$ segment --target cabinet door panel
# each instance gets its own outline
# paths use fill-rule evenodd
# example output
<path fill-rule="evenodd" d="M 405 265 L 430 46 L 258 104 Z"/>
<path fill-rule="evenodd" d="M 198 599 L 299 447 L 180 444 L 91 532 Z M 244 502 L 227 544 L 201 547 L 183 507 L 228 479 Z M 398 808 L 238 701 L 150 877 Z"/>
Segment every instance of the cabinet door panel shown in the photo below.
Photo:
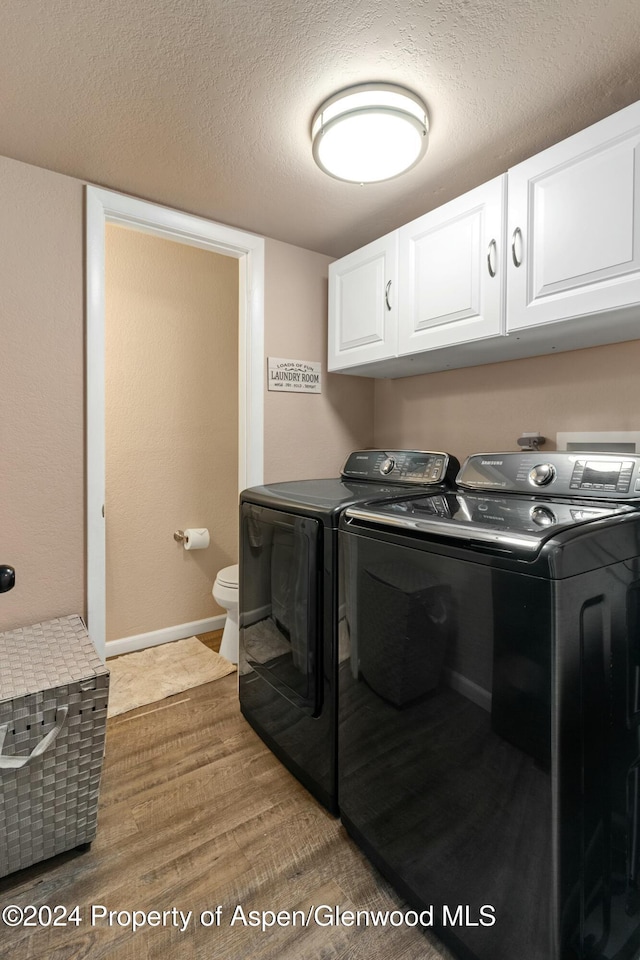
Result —
<path fill-rule="evenodd" d="M 397 343 L 396 315 L 397 289 L 397 232 L 394 232 L 331 264 L 329 268 L 329 321 L 328 370 L 334 370 L 395 356 Z"/>
<path fill-rule="evenodd" d="M 437 209 L 400 229 L 399 268 L 401 296 L 399 323 L 399 354 L 405 355 L 498 335 L 503 332 L 504 257 L 504 217 L 506 176 L 502 176 Z"/>
<path fill-rule="evenodd" d="M 384 289 L 385 266 L 384 257 L 377 257 L 370 262 L 362 264 L 350 272 L 346 272 L 339 278 L 342 321 L 339 337 L 339 350 L 343 351 L 367 344 L 384 341 L 384 299 L 379 292 Z"/>
<path fill-rule="evenodd" d="M 534 297 L 570 289 L 580 282 L 621 275 L 633 264 L 633 209 L 629 199 L 633 192 L 633 156 L 628 150 L 618 146 L 615 150 L 587 159 L 576 168 L 572 167 L 542 178 L 531 186 L 535 193 L 532 204 L 535 216 L 531 229 L 534 253 L 533 274 Z"/>
<path fill-rule="evenodd" d="M 640 301 L 640 105 L 636 104 L 519 165 L 509 172 L 509 229 L 523 231 L 522 264 L 509 263 L 507 329 L 513 330 L 615 309 Z"/>
<path fill-rule="evenodd" d="M 416 331 L 476 316 L 480 314 L 479 266 L 482 219 L 480 210 L 476 209 L 443 225 L 437 225 L 414 238 L 413 243 L 415 298 L 422 308 L 416 314 L 414 327 Z"/>

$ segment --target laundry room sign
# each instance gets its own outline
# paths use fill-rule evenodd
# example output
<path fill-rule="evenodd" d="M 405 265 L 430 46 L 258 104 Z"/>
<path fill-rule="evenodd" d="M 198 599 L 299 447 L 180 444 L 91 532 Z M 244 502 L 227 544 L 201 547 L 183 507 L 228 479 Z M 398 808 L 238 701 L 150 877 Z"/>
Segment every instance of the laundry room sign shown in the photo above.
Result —
<path fill-rule="evenodd" d="M 321 362 L 316 362 L 292 360 L 268 357 L 268 390 L 284 392 L 315 393 L 321 393 Z"/>

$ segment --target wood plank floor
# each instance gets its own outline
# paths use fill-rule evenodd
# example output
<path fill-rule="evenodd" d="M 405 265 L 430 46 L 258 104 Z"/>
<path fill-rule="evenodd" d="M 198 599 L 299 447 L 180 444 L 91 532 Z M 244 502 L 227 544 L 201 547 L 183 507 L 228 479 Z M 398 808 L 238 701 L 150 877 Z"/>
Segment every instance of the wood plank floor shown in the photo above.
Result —
<path fill-rule="evenodd" d="M 12 904 L 79 906 L 80 925 L 10 929 L 0 921 L 0 956 L 18 960 L 158 960 L 408 960 L 439 960 L 450 955 L 421 932 L 407 927 L 278 926 L 264 930 L 230 923 L 237 904 L 247 911 L 307 910 L 323 904 L 344 909 L 382 910 L 402 907 L 402 902 L 369 864 L 341 827 L 279 763 L 240 715 L 237 697 L 237 678 L 235 674 L 109 720 L 97 836 L 88 853 L 72 852 L 0 880 L 0 909 Z M 144 926 L 133 932 L 124 915 L 110 925 L 107 917 L 91 922 L 92 905 L 111 911 L 192 911 L 184 933 L 167 915 L 165 926 Z M 200 914 L 221 908 L 221 925 L 203 926 Z"/>
<path fill-rule="evenodd" d="M 222 630 L 218 630 L 207 633 L 198 635 L 198 638 L 208 647 L 216 652 L 219 652 L 223 632 Z"/>

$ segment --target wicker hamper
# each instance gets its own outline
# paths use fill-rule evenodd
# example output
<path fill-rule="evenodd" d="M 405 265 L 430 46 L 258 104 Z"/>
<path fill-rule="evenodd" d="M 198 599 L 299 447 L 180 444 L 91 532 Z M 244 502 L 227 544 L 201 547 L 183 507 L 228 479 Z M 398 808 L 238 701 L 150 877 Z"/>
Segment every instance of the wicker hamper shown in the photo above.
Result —
<path fill-rule="evenodd" d="M 109 672 L 100 660 L 79 616 L 73 615 L 0 634 L 0 877 L 93 840 L 96 833 L 98 797 L 105 741 Z"/>

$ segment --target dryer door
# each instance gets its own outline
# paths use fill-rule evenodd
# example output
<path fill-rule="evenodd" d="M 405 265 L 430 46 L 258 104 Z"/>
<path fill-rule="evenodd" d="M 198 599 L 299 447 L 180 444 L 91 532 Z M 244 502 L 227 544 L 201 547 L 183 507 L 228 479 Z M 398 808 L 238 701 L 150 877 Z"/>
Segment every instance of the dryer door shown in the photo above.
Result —
<path fill-rule="evenodd" d="M 306 516 L 298 516 L 244 502 L 241 508 L 240 618 L 240 652 L 239 667 L 241 682 L 250 674 L 258 675 L 290 702 L 312 716 L 320 709 L 320 696 L 318 645 L 319 620 L 318 597 L 318 557 L 321 544 L 321 523 Z"/>

